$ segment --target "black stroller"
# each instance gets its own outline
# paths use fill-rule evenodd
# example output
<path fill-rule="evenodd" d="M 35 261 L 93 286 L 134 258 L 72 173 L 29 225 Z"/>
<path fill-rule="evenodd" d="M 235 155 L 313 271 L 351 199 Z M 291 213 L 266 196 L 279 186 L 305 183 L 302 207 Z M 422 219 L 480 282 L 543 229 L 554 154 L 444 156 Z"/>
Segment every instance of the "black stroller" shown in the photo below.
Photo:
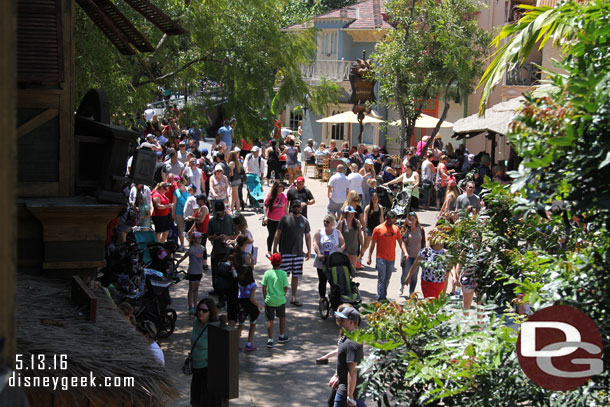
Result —
<path fill-rule="evenodd" d="M 330 284 L 330 296 L 322 299 L 319 304 L 319 312 L 322 319 L 327 319 L 331 311 L 334 313 L 341 304 L 348 303 L 357 308 L 361 302 L 361 296 L 358 288 L 359 284 L 353 281 L 355 273 L 348 256 L 340 252 L 336 252 L 329 255 L 325 262 L 324 271 Z"/>
<path fill-rule="evenodd" d="M 165 277 L 161 272 L 152 269 L 144 268 L 142 282 L 140 288 L 136 294 L 127 297 L 135 309 L 135 317 L 138 322 L 148 320 L 154 323 L 157 329 L 157 338 L 164 339 L 168 337 L 174 332 L 177 316 L 176 311 L 172 308 L 168 308 L 171 303 L 169 288 L 173 283 L 170 279 Z"/>

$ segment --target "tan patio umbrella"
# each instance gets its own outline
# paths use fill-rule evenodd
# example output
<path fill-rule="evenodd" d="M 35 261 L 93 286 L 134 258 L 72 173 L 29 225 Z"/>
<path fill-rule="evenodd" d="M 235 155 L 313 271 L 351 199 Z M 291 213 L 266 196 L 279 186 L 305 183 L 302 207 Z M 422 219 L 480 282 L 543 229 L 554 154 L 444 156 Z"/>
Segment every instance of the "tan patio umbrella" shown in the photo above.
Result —
<path fill-rule="evenodd" d="M 416 120 L 415 128 L 435 128 L 439 120 L 439 119 L 422 113 L 420 117 Z M 453 127 L 454 123 L 444 120 L 441 125 L 441 128 L 448 128 Z M 389 125 L 394 126 L 400 126 L 401 124 L 400 120 L 396 120 L 389 123 Z"/>
<path fill-rule="evenodd" d="M 317 122 L 322 123 L 344 123 L 359 124 L 358 119 L 356 114 L 351 111 L 347 111 L 342 113 L 341 113 L 321 119 L 317 120 Z M 375 116 L 367 115 L 366 114 L 362 124 L 378 124 L 383 122 L 383 120 L 373 117 Z"/>

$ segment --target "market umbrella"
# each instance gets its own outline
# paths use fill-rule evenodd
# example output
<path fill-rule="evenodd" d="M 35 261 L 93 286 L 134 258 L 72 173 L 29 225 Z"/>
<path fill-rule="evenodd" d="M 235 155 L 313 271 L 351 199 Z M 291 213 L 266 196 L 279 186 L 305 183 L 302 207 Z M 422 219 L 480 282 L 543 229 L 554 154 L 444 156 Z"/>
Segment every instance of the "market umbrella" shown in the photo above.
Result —
<path fill-rule="evenodd" d="M 342 113 L 331 116 L 321 119 L 317 120 L 317 122 L 322 123 L 344 123 L 359 124 L 359 122 L 356 114 L 351 111 L 347 111 Z M 376 124 L 381 123 L 384 121 L 375 117 L 370 115 L 365 115 L 363 122 L 363 124 Z"/>
<path fill-rule="evenodd" d="M 422 113 L 420 117 L 416 120 L 415 128 L 435 128 L 439 120 L 439 119 Z M 444 120 L 441 125 L 441 128 L 448 128 L 453 127 L 454 123 Z M 389 125 L 394 126 L 400 126 L 401 124 L 400 120 L 396 120 L 389 123 Z"/>

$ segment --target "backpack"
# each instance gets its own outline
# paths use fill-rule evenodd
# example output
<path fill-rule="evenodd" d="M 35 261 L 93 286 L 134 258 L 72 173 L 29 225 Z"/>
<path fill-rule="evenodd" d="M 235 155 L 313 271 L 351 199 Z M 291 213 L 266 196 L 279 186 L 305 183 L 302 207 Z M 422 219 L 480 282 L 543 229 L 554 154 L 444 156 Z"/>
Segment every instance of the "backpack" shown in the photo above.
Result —
<path fill-rule="evenodd" d="M 203 163 L 201 168 L 204 173 L 209 178 L 213 173 L 213 165 L 207 158 L 203 158 Z"/>

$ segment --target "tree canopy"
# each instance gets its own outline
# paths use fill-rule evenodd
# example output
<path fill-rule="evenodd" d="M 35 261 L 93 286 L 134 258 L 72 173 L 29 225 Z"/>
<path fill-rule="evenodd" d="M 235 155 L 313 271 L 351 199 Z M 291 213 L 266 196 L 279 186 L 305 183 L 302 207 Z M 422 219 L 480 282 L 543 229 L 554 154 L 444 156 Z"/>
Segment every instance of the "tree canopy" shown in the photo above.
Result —
<path fill-rule="evenodd" d="M 465 98 L 473 89 L 476 80 L 481 72 L 481 61 L 485 57 L 490 35 L 479 27 L 475 15 L 482 6 L 471 0 L 390 0 L 384 5 L 389 18 L 389 23 L 394 27 L 376 46 L 375 52 L 372 56 L 376 78 L 380 84 L 380 101 L 388 107 L 398 111 L 401 121 L 401 152 L 407 139 L 413 132 L 416 120 L 420 115 L 426 100 L 438 98 L 443 101 L 443 109 L 435 134 L 443 121 L 450 106 L 449 101 L 458 97 Z"/>
<path fill-rule="evenodd" d="M 76 21 L 76 49 L 77 101 L 90 87 L 99 87 L 107 91 L 114 112 L 134 112 L 143 110 L 145 103 L 152 100 L 161 87 L 171 89 L 175 92 L 200 89 L 205 81 L 213 81 L 223 85 L 226 99 L 223 110 L 227 116 L 235 116 L 238 120 L 237 133 L 248 138 L 260 137 L 268 132 L 277 113 L 272 111 L 271 102 L 274 98 L 279 106 L 291 101 L 319 112 L 325 104 L 336 101 L 338 88 L 329 82 L 312 88 L 302 80 L 299 64 L 315 58 L 314 31 L 310 30 L 301 33 L 283 32 L 281 23 L 284 4 L 281 0 L 199 0 L 187 1 L 171 0 L 157 3 L 161 9 L 188 30 L 187 35 L 167 37 L 150 25 L 144 22 L 143 18 L 121 2 L 116 4 L 153 44 L 157 44 L 155 52 L 138 54 L 132 57 L 122 56 L 103 36 L 94 24 L 78 9 Z"/>

